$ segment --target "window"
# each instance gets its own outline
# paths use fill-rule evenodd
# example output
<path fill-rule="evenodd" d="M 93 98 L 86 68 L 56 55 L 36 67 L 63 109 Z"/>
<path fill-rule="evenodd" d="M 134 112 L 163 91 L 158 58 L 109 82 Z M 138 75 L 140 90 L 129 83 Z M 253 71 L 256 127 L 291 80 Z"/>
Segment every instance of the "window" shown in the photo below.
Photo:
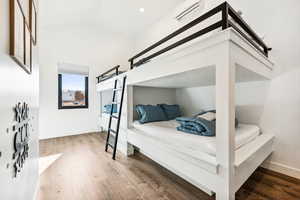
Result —
<path fill-rule="evenodd" d="M 80 74 L 59 73 L 61 74 L 58 74 L 58 108 L 61 109 L 69 109 L 84 108 L 88 108 L 88 76 Z"/>

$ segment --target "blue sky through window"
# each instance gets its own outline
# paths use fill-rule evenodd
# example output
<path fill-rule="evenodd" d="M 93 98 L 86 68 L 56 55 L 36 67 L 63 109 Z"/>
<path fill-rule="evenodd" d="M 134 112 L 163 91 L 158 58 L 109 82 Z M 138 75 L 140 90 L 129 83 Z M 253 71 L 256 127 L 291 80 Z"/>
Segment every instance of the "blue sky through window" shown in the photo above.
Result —
<path fill-rule="evenodd" d="M 84 91 L 85 89 L 85 77 L 84 75 L 72 74 L 62 74 L 62 90 L 66 90 L 79 91 L 77 90 Z"/>

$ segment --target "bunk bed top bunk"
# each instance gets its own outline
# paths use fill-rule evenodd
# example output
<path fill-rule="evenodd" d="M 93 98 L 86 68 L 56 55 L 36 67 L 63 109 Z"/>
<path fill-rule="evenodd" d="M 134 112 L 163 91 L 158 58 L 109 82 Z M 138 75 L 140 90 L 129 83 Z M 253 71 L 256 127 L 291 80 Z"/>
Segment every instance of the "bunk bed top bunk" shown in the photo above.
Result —
<path fill-rule="evenodd" d="M 118 66 L 113 67 L 107 71 L 103 73 L 97 77 L 96 76 L 97 80 L 97 83 L 100 83 L 114 77 L 119 75 L 125 72 L 123 71 L 119 71 L 120 65 L 116 65 Z"/>
<path fill-rule="evenodd" d="M 100 75 L 97 78 L 96 76 L 97 81 L 97 85 L 96 87 L 97 91 L 101 91 L 112 90 L 114 85 L 113 83 L 116 78 L 118 79 L 126 74 L 126 71 L 119 71 L 120 65 L 116 65 L 118 66 L 113 67 Z"/>
<path fill-rule="evenodd" d="M 235 64 L 236 68 L 236 72 L 237 82 L 246 82 L 253 81 L 268 80 L 272 78 L 274 65 L 268 57 L 271 49 L 265 43 L 228 3 L 225 2 L 210 10 L 202 15 L 144 50 L 129 59 L 130 65 L 130 69 L 127 73 L 127 85 L 133 85 L 161 87 L 172 87 L 177 88 L 193 86 L 206 86 L 215 84 L 215 69 L 217 65 L 222 65 L 226 59 Z M 169 42 L 179 36 L 188 32 L 193 28 L 201 29 L 171 44 Z M 107 76 L 107 71 L 97 78 L 99 85 L 115 76 Z M 117 70 L 113 67 L 109 72 Z M 189 80 L 188 84 L 181 80 Z M 172 82 L 176 84 L 169 84 Z M 155 53 L 155 49 L 158 49 Z"/>
<path fill-rule="evenodd" d="M 128 72 L 128 85 L 174 88 L 178 88 L 215 85 L 216 77 L 216 67 L 222 67 L 226 61 L 234 64 L 236 68 L 236 82 L 245 82 L 269 80 L 273 78 L 273 64 L 269 59 L 258 52 L 233 29 L 229 28 L 209 36 L 181 49 L 177 49 L 172 52 L 162 55 L 158 58 L 133 69 Z"/>
<path fill-rule="evenodd" d="M 180 87 L 185 87 L 186 83 L 181 85 L 179 84 L 180 80 L 189 80 L 192 85 L 212 85 L 215 73 L 214 69 L 210 69 L 222 64 L 227 58 L 237 66 L 237 82 L 265 80 L 271 79 L 273 74 L 273 64 L 268 57 L 270 49 L 262 40 L 226 1 L 181 28 L 177 30 L 141 52 L 129 59 L 131 71 L 128 74 L 129 78 L 127 84 L 133 85 L 165 87 L 163 83 L 173 80 Z M 175 43 L 169 44 L 170 40 L 188 31 L 197 25 L 200 27 L 200 30 L 179 40 Z M 208 78 L 201 79 L 201 84 L 199 76 Z M 210 25 L 204 26 L 203 21 Z"/>
<path fill-rule="evenodd" d="M 151 59 L 156 57 L 162 54 L 186 43 L 210 32 L 219 28 L 223 28 L 221 29 L 224 30 L 231 27 L 241 34 L 241 35 L 259 51 L 268 58 L 268 52 L 271 50 L 253 30 L 229 4 L 225 0 L 225 2 L 214 8 L 210 10 L 194 20 L 162 39 L 129 59 L 131 66 L 130 68 L 132 69 L 150 61 Z M 137 59 L 166 42 L 184 32 L 198 24 L 219 13 L 221 13 L 221 19 L 213 24 L 202 29 L 197 32 L 174 43 L 155 53 L 143 58 L 136 62 L 133 62 Z"/>

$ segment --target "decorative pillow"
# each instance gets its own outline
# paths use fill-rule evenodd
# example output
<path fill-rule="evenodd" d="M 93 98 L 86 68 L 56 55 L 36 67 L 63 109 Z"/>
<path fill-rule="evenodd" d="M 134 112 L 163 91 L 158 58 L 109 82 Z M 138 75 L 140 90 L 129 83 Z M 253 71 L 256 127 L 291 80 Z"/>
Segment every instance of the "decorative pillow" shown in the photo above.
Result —
<path fill-rule="evenodd" d="M 150 105 L 137 105 L 136 108 L 136 110 L 139 116 L 139 122 L 143 124 L 144 123 L 160 121 L 164 121 L 168 120 L 164 112 L 160 106 Z"/>
<path fill-rule="evenodd" d="M 208 112 L 201 115 L 198 115 L 197 118 L 201 118 L 207 120 L 208 121 L 212 121 L 216 119 L 216 113 L 212 112 Z"/>
<path fill-rule="evenodd" d="M 168 120 L 172 120 L 178 117 L 181 117 L 182 115 L 182 113 L 180 109 L 180 106 L 176 104 L 175 105 L 159 104 L 157 105 L 160 106 L 163 110 L 168 119 Z"/>

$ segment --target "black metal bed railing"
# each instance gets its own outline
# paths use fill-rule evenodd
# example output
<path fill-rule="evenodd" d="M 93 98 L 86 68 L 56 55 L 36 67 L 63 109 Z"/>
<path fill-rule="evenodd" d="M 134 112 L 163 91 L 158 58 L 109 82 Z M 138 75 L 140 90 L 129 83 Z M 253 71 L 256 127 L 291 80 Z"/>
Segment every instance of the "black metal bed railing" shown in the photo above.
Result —
<path fill-rule="evenodd" d="M 100 75 L 101 76 L 96 77 L 97 79 L 97 83 L 99 83 L 103 81 L 107 80 L 113 77 L 114 76 L 116 76 L 120 74 L 119 67 L 120 69 L 120 65 L 118 65 L 112 68 Z M 112 72 L 114 73 L 111 73 Z"/>
<path fill-rule="evenodd" d="M 139 53 L 128 60 L 130 63 L 130 69 L 137 67 L 164 53 L 199 37 L 216 29 L 221 28 L 224 30 L 230 27 L 234 29 L 239 33 L 257 49 L 267 57 L 268 57 L 268 52 L 272 49 L 267 47 L 267 46 L 262 40 L 250 27 L 231 6 L 226 2 L 225 2 L 205 13 L 199 17 L 157 42 Z M 135 62 L 136 59 L 139 58 L 157 47 L 175 37 L 202 22 L 207 19 L 213 16 L 218 13 L 222 14 L 221 20 L 198 31 L 193 34 L 186 37 L 166 47 Z M 234 24 L 232 20 L 234 20 Z"/>

